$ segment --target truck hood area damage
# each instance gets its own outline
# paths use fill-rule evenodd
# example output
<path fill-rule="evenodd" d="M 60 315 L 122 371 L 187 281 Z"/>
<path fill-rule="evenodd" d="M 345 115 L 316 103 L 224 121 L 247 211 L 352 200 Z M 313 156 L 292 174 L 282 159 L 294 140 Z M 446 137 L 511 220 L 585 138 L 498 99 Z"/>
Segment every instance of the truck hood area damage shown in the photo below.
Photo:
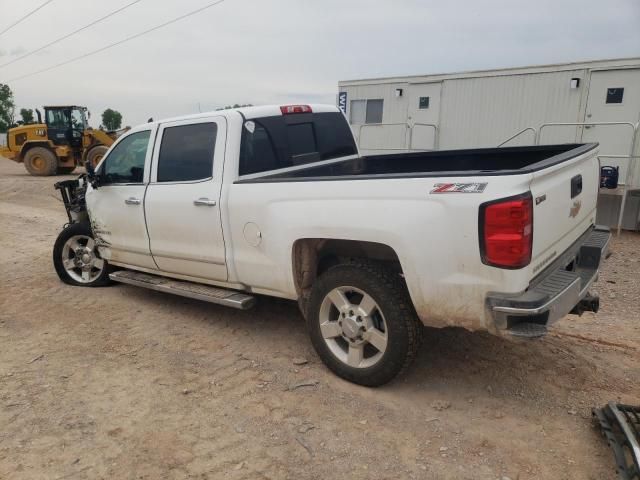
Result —
<path fill-rule="evenodd" d="M 90 220 L 91 228 L 97 245 L 107 247 L 111 244 L 103 238 L 103 235 L 110 233 L 94 219 L 90 219 L 87 209 L 85 196 L 88 182 L 87 175 L 83 174 L 76 179 L 58 182 L 54 185 L 56 189 L 60 191 L 64 206 L 69 220 L 69 224 L 82 222 Z"/>
<path fill-rule="evenodd" d="M 60 181 L 54 184 L 55 189 L 60 191 L 64 206 L 69 220 L 69 224 L 86 220 L 87 216 L 87 212 L 85 198 L 87 182 L 86 175 L 80 175 L 77 179 Z"/>

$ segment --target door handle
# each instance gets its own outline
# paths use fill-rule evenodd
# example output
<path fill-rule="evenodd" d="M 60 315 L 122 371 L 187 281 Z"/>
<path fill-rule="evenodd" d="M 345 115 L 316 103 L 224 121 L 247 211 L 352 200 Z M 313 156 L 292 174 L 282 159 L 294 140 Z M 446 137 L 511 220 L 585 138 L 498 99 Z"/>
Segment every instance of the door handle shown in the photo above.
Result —
<path fill-rule="evenodd" d="M 216 206 L 216 204 L 217 204 L 215 200 L 211 200 L 207 198 L 200 198 L 193 201 L 194 205 L 199 206 Z"/>
<path fill-rule="evenodd" d="M 126 199 L 125 200 L 125 204 L 132 205 L 138 205 L 141 203 L 140 199 L 134 197 L 130 197 Z"/>
<path fill-rule="evenodd" d="M 584 127 L 585 129 L 589 129 L 592 128 L 592 125 L 585 125 Z"/>

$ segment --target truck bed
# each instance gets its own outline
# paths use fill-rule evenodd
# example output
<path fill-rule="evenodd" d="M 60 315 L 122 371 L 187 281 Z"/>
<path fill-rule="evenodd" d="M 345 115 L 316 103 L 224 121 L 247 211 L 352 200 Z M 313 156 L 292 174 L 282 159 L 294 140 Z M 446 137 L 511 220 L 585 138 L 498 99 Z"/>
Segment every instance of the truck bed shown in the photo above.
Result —
<path fill-rule="evenodd" d="M 568 160 L 597 147 L 595 143 L 588 144 L 571 144 L 454 150 L 388 154 L 328 161 L 288 168 L 284 171 L 261 175 L 254 175 L 238 182 L 269 182 L 350 179 L 457 176 L 500 175 L 521 174 L 536 171 Z"/>

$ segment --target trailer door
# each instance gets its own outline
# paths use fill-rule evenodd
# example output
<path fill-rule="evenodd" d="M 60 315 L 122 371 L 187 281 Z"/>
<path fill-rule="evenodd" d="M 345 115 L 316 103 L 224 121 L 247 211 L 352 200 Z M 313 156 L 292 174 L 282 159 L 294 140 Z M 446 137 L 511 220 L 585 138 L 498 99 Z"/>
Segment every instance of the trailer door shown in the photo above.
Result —
<path fill-rule="evenodd" d="M 591 76 L 585 117 L 584 122 L 625 122 L 636 123 L 640 118 L 640 68 L 599 71 L 592 71 Z M 629 156 L 633 132 L 632 127 L 627 125 L 596 125 L 583 127 L 582 142 L 600 142 L 600 157 L 602 165 L 620 166 L 620 183 L 625 182 L 629 160 L 615 156 Z"/>
<path fill-rule="evenodd" d="M 441 91 L 441 82 L 435 83 L 409 84 L 408 95 L 409 102 L 408 111 L 408 121 L 411 128 L 411 140 L 409 148 L 423 150 L 434 150 L 438 148 L 437 141 L 437 133 L 434 125 L 439 126 L 440 97 Z"/>

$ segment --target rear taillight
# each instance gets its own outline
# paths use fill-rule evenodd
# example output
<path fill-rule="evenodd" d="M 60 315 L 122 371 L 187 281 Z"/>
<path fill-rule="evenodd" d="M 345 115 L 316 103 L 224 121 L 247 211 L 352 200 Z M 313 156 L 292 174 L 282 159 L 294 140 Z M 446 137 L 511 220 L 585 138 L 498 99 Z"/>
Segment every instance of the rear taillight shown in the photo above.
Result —
<path fill-rule="evenodd" d="M 283 115 L 289 114 L 302 113 L 312 113 L 312 108 L 308 105 L 287 105 L 285 106 L 281 106 L 280 109 Z"/>
<path fill-rule="evenodd" d="M 479 222 L 480 232 L 480 250 L 483 263 L 493 266 L 502 268 L 515 269 L 527 266 L 531 260 L 533 231 L 533 205 L 531 193 L 493 201 L 481 205 Z"/>

